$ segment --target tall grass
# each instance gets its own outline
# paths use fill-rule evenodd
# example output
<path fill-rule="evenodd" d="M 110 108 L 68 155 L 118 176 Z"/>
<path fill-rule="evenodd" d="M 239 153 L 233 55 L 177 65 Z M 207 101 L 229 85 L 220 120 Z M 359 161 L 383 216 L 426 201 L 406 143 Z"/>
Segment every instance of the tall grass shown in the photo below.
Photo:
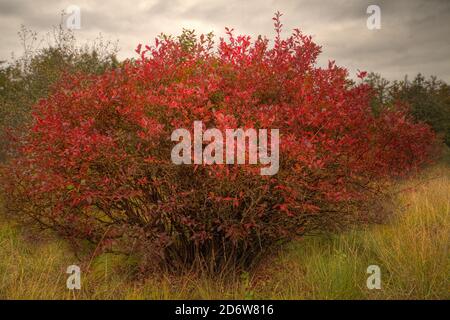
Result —
<path fill-rule="evenodd" d="M 64 242 L 50 238 L 38 241 L 32 240 L 18 227 L 9 222 L 0 222 L 0 299 L 7 299 L 450 299 L 450 257 L 449 253 L 450 231 L 450 164 L 447 159 L 442 164 L 436 165 L 415 178 L 399 183 L 397 187 L 395 214 L 388 223 L 369 227 L 363 230 L 355 230 L 339 236 L 305 238 L 290 245 L 251 274 L 237 275 L 234 281 L 183 276 L 174 279 L 164 276 L 152 276 L 144 281 L 137 281 L 132 268 L 133 262 L 126 258 L 108 254 L 103 255 L 93 260 L 88 259 L 82 263 L 78 262 Z M 72 264 L 79 264 L 82 268 L 82 289 L 73 291 L 66 289 L 66 267 Z M 365 284 L 368 276 L 366 272 L 368 265 L 378 265 L 381 269 L 381 289 L 369 290 Z"/>

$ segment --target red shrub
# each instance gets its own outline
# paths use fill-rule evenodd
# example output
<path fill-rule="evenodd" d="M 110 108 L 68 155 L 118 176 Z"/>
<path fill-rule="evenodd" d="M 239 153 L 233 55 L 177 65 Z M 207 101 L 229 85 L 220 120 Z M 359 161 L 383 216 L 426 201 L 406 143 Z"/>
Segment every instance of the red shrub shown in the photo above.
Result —
<path fill-rule="evenodd" d="M 428 127 L 412 122 L 404 111 L 386 111 L 375 118 L 370 109 L 371 92 L 367 84 L 354 85 L 347 79 L 347 71 L 330 62 L 327 68 L 318 68 L 314 64 L 321 49 L 298 30 L 285 40 L 280 38 L 280 24 L 277 16 L 275 20 L 277 35 L 273 49 L 263 37 L 251 42 L 248 36 L 235 36 L 228 30 L 228 40 L 221 39 L 216 51 L 210 38 L 202 36 L 197 40 L 187 32 L 178 40 L 158 39 L 153 47 L 138 45 L 139 60 L 125 62 L 122 67 L 100 76 L 68 76 L 55 94 L 34 106 L 34 123 L 28 133 L 20 139 L 19 154 L 7 167 L 3 175 L 10 207 L 19 217 L 29 217 L 71 239 L 88 239 L 104 248 L 138 253 L 144 261 L 174 269 L 195 263 L 212 271 L 229 266 L 247 265 L 273 245 L 307 233 L 346 226 L 356 212 L 364 212 L 364 205 L 380 192 L 380 183 L 390 177 L 405 173 L 421 164 L 428 158 L 434 137 Z M 276 128 L 280 130 L 280 170 L 275 176 L 259 176 L 258 165 L 174 165 L 171 161 L 171 132 L 177 128 L 192 128 L 194 120 L 201 120 L 207 128 Z"/>

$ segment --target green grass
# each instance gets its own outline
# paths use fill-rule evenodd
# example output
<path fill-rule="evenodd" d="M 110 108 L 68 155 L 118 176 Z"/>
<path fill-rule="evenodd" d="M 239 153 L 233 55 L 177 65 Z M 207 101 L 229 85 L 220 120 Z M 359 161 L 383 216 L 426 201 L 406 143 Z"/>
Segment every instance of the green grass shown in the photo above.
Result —
<path fill-rule="evenodd" d="M 183 276 L 184 277 L 151 276 L 145 281 L 135 281 L 127 258 L 106 254 L 80 264 L 63 241 L 49 238 L 45 240 L 36 241 L 10 222 L 0 222 L 0 299 L 450 299 L 450 257 L 449 253 L 450 235 L 450 163 L 448 158 L 442 163 L 434 166 L 416 177 L 398 184 L 394 217 L 387 223 L 331 237 L 309 237 L 290 245 L 251 274 L 238 275 L 234 281 Z M 66 267 L 72 264 L 79 264 L 82 268 L 82 289 L 74 292 L 66 289 Z M 366 288 L 367 267 L 374 264 L 381 268 L 381 290 L 370 290 Z"/>

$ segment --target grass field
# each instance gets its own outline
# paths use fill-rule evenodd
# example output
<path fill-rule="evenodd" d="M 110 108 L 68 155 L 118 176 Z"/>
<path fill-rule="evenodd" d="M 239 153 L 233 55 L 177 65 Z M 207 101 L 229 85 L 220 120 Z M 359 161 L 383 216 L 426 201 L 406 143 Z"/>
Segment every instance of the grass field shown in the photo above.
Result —
<path fill-rule="evenodd" d="M 160 277 L 151 277 L 145 281 L 135 281 L 131 271 L 131 262 L 122 257 L 105 254 L 82 264 L 82 290 L 69 291 L 66 287 L 66 266 L 79 263 L 63 241 L 51 239 L 37 240 L 28 236 L 18 227 L 9 222 L 0 222 L 0 299 L 450 299 L 450 287 L 450 163 L 448 155 L 446 159 L 426 170 L 416 177 L 400 182 L 397 186 L 395 214 L 388 223 L 332 237 L 310 237 L 292 244 L 252 274 L 244 273 L 236 277 L 234 281 L 224 281 L 185 276 L 176 278 Z M 378 265 L 381 269 L 381 289 L 368 290 L 366 284 L 368 276 L 366 272 L 368 265 Z"/>

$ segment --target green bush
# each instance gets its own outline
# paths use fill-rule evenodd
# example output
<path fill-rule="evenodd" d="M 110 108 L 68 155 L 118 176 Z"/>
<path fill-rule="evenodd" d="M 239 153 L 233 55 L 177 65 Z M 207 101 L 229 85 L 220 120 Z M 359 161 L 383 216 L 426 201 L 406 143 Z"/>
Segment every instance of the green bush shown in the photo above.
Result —
<path fill-rule="evenodd" d="M 366 80 L 376 91 L 372 104 L 375 113 L 379 112 L 381 108 L 393 105 L 395 101 L 401 101 L 405 103 L 410 107 L 412 115 L 418 120 L 425 122 L 431 126 L 443 139 L 446 144 L 450 147 L 450 86 L 443 81 L 433 76 L 427 79 L 419 73 L 412 81 L 407 78 L 401 81 L 395 81 L 391 82 L 383 78 L 377 74 L 371 73 Z"/>

